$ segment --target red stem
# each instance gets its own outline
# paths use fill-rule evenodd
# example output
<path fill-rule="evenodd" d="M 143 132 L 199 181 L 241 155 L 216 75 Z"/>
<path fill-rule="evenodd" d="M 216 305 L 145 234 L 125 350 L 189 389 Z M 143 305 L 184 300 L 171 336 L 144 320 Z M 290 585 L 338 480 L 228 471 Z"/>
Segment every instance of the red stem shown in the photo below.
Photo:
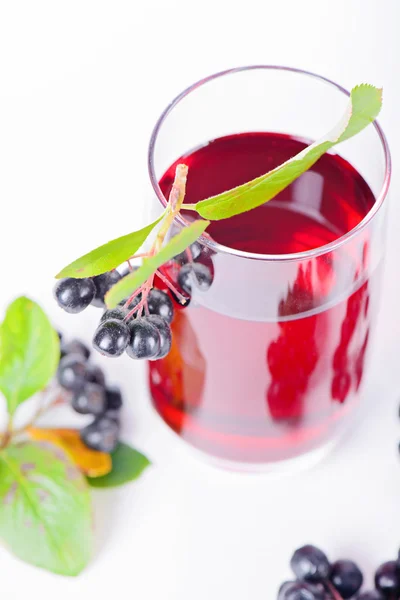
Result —
<path fill-rule="evenodd" d="M 324 583 L 325 587 L 329 592 L 334 600 L 343 600 L 342 596 L 339 593 L 333 585 L 329 580 L 326 580 Z"/>
<path fill-rule="evenodd" d="M 158 276 L 167 286 L 176 296 L 180 302 L 180 303 L 185 304 L 187 300 L 187 299 L 174 285 L 160 270 L 156 270 L 158 271 L 156 272 Z"/>
<path fill-rule="evenodd" d="M 132 256 L 127 260 L 133 260 L 141 258 L 145 258 L 149 256 L 150 254 L 147 252 L 143 253 L 139 253 Z"/>
<path fill-rule="evenodd" d="M 142 289 L 142 287 L 140 287 L 128 298 L 123 307 L 124 308 L 129 308 L 129 306 L 136 297 L 141 293 Z"/>
<path fill-rule="evenodd" d="M 188 261 L 191 263 L 193 263 L 193 254 L 191 250 L 190 245 L 186 250 L 187 258 L 188 256 Z"/>

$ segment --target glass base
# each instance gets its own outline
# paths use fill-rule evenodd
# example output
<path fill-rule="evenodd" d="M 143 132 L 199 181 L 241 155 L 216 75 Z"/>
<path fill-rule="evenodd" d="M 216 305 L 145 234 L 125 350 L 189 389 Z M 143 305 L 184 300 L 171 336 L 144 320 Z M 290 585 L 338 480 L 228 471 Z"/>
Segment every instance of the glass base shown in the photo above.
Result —
<path fill-rule="evenodd" d="M 183 447 L 192 456 L 197 460 L 214 468 L 234 473 L 253 474 L 262 474 L 277 477 L 291 475 L 312 468 L 325 459 L 351 429 L 359 413 L 359 404 L 354 408 L 353 413 L 346 423 L 327 441 L 317 448 L 303 453 L 296 457 L 268 463 L 257 463 L 234 461 L 224 459 L 202 451 L 197 448 L 176 433 L 162 418 L 151 402 L 152 409 L 165 429 L 178 444 Z"/>

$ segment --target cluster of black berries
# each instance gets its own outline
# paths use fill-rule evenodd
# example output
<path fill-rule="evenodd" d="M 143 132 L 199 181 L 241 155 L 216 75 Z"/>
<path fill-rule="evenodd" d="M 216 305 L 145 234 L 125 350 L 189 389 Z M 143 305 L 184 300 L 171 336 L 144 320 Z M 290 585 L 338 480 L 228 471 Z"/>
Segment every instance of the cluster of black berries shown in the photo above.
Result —
<path fill-rule="evenodd" d="M 147 301 L 148 315 L 137 317 L 133 316 L 128 320 L 129 313 L 141 300 L 140 293 L 128 307 L 125 300 L 116 309 L 106 310 L 103 314 L 93 339 L 93 347 L 102 354 L 109 357 L 119 357 L 125 350 L 131 358 L 155 360 L 165 357 L 171 348 L 172 339 L 170 325 L 173 319 L 174 311 L 172 300 L 166 292 L 153 288 L 148 295 Z"/>
<path fill-rule="evenodd" d="M 398 600 L 400 596 L 400 558 L 396 561 L 390 561 L 381 565 L 375 573 L 375 590 L 359 593 L 363 583 L 363 574 L 357 565 L 349 560 L 339 560 L 332 564 L 321 550 L 311 545 L 307 545 L 295 551 L 292 557 L 290 564 L 297 580 L 283 583 L 279 591 L 278 600 L 344 600 L 352 598 L 359 600 Z"/>
<path fill-rule="evenodd" d="M 113 451 L 117 445 L 120 429 L 120 410 L 122 406 L 122 396 L 119 388 L 106 386 L 104 373 L 99 367 L 89 363 L 90 351 L 84 344 L 77 340 L 65 343 L 61 339 L 61 354 L 57 377 L 60 386 L 71 394 L 71 407 L 80 414 L 89 414 L 94 416 L 94 421 L 80 431 L 80 436 L 85 445 L 92 449 L 108 453 Z"/>
<path fill-rule="evenodd" d="M 142 302 L 142 293 L 137 294 L 133 300 L 126 299 L 116 308 L 104 311 L 93 339 L 93 347 L 103 355 L 110 357 L 118 357 L 126 351 L 131 358 L 138 359 L 158 360 L 166 356 L 170 350 L 172 338 L 170 325 L 174 315 L 174 307 L 169 292 L 153 287 L 147 297 L 146 304 L 139 313 L 144 312 L 144 316 L 137 316 L 133 310 Z M 105 309 L 104 297 L 107 291 L 122 277 L 116 270 L 95 277 L 79 279 L 71 278 L 61 279 L 55 286 L 54 294 L 59 306 L 69 313 L 79 313 L 91 304 Z M 198 261 L 201 254 L 201 246 L 196 242 L 184 253 L 175 258 L 175 264 L 179 265 L 178 285 L 188 296 L 184 306 L 188 306 L 193 283 L 203 292 L 210 287 L 212 280 L 212 272 L 209 266 Z"/>

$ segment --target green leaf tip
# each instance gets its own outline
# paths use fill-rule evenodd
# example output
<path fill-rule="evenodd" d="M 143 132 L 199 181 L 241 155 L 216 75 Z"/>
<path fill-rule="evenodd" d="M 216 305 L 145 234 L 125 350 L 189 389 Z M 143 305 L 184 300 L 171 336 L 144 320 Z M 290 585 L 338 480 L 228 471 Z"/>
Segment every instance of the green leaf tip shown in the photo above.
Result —
<path fill-rule="evenodd" d="M 141 285 L 150 277 L 155 273 L 158 268 L 182 252 L 201 236 L 209 224 L 209 221 L 201 220 L 193 221 L 189 226 L 182 228 L 177 235 L 170 239 L 168 243 L 156 254 L 150 258 L 144 260 L 142 266 L 119 281 L 107 293 L 105 297 L 106 304 L 108 308 L 114 308 L 118 303 L 127 298 Z"/>
<path fill-rule="evenodd" d="M 76 279 L 96 276 L 116 268 L 135 254 L 143 244 L 151 232 L 161 221 L 165 214 L 165 210 L 160 217 L 150 224 L 139 230 L 115 239 L 108 242 L 77 259 L 63 269 L 56 275 L 56 279 L 71 277 Z"/>
<path fill-rule="evenodd" d="M 337 144 L 352 137 L 361 131 L 375 120 L 379 114 L 382 106 L 382 101 L 383 89 L 375 87 L 370 84 L 360 84 L 351 89 L 350 100 L 350 117 L 345 130 L 338 139 Z"/>
<path fill-rule="evenodd" d="M 345 112 L 341 119 L 330 132 L 275 169 L 253 180 L 220 194 L 201 201 L 194 205 L 194 209 L 204 218 L 211 220 L 225 219 L 246 212 L 264 204 L 273 198 L 315 164 L 320 157 L 338 143 L 347 140 L 361 131 L 375 120 L 379 113 L 382 105 L 382 89 L 368 84 L 362 84 L 354 87 L 351 92 L 350 99 Z"/>

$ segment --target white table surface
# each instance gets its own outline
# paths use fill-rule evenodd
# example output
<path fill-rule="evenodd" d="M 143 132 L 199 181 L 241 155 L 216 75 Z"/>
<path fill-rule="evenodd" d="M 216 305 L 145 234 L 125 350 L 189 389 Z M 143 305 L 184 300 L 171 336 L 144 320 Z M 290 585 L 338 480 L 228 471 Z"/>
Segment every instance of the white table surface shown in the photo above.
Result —
<path fill-rule="evenodd" d="M 153 124 L 166 103 L 184 87 L 204 75 L 232 66 L 254 63 L 287 64 L 320 72 L 349 87 L 363 80 L 385 86 L 385 104 L 381 120 L 392 147 L 394 165 L 384 297 L 374 351 L 373 382 L 365 399 L 364 418 L 328 460 L 313 470 L 279 479 L 231 474 L 212 469 L 195 460 L 160 423 L 151 410 L 142 366 L 127 359 L 103 362 L 110 379 L 122 383 L 126 397 L 124 436 L 152 457 L 153 465 L 141 480 L 117 491 L 94 494 L 97 527 L 95 557 L 85 572 L 76 579 L 61 578 L 21 563 L 0 547 L 0 593 L 9 600 L 26 597 L 63 600 L 113 597 L 173 600 L 274 600 L 278 584 L 289 575 L 288 562 L 292 549 L 309 541 L 321 546 L 332 558 L 354 557 L 370 577 L 378 563 L 394 556 L 400 544 L 400 460 L 397 452 L 400 430 L 397 410 L 400 394 L 400 343 L 399 296 L 400 212 L 397 164 L 400 153 L 399 101 L 400 93 L 399 0 L 224 1 L 122 0 L 19 1 L 1 0 L 0 5 L 0 203 L 1 311 L 14 296 L 25 292 L 42 303 L 59 326 L 89 341 L 99 313 L 92 309 L 76 317 L 63 314 L 51 300 L 52 276 L 67 262 L 95 246 L 143 224 L 142 206 L 149 189 L 146 166 L 147 141 Z"/>

